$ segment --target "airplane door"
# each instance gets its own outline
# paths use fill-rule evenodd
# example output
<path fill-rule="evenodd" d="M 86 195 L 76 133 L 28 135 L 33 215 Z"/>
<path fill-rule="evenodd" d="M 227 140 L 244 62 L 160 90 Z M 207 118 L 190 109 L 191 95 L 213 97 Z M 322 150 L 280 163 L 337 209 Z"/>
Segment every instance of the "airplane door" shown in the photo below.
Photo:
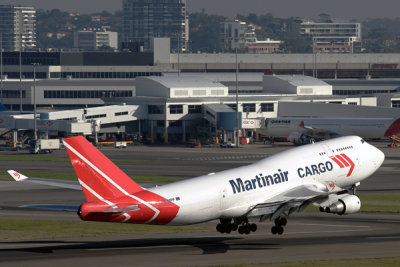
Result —
<path fill-rule="evenodd" d="M 223 188 L 220 192 L 220 209 L 221 211 L 225 210 L 228 206 L 228 193 L 226 189 L 227 188 Z"/>
<path fill-rule="evenodd" d="M 329 147 L 329 146 L 324 144 L 323 146 L 322 144 L 322 146 L 328 157 L 330 157 L 334 156 L 334 150 Z"/>

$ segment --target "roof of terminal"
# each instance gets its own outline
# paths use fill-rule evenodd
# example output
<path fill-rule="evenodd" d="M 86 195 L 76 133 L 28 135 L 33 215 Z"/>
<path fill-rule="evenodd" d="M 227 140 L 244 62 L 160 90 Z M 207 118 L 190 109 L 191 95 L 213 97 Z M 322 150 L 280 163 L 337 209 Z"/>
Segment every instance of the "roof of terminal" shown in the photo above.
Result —
<path fill-rule="evenodd" d="M 321 80 L 310 76 L 298 75 L 273 75 L 273 77 L 274 77 L 281 80 L 286 81 L 290 83 L 295 86 L 330 86 L 329 84 Z"/>
<path fill-rule="evenodd" d="M 200 76 L 149 76 L 151 77 L 146 77 L 143 79 L 149 79 L 159 83 L 164 86 L 168 88 L 186 88 L 190 87 L 191 88 L 195 87 L 199 88 L 210 87 L 219 87 L 223 88 L 227 87 L 221 84 L 222 83 L 215 82 L 213 81 Z"/>

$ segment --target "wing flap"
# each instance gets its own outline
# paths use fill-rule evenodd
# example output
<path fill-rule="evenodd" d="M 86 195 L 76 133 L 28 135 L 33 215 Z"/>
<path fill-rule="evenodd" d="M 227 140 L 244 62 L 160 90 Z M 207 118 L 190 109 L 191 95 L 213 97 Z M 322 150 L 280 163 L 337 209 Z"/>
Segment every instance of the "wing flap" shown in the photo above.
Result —
<path fill-rule="evenodd" d="M 248 212 L 247 216 L 252 217 L 263 216 L 273 214 L 273 218 L 277 217 L 287 209 L 291 209 L 299 207 L 311 200 L 319 198 L 324 198 L 329 195 L 342 189 L 340 187 L 336 186 L 332 188 L 332 181 L 327 183 L 320 183 L 306 184 L 300 185 L 294 188 L 277 195 L 269 199 L 267 199 L 262 203 L 256 205 Z"/>

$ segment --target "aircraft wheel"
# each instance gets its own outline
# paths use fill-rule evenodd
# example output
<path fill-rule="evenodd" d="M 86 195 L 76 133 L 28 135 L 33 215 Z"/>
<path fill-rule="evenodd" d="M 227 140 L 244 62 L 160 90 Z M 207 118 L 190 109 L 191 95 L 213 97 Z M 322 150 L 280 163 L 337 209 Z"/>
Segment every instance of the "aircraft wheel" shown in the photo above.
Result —
<path fill-rule="evenodd" d="M 238 233 L 240 234 L 244 234 L 244 226 L 240 226 L 238 229 Z"/>
<path fill-rule="evenodd" d="M 243 232 L 247 235 L 250 234 L 251 231 L 249 226 L 246 226 L 245 228 L 245 232 Z"/>
<path fill-rule="evenodd" d="M 250 225 L 250 228 L 251 232 L 256 232 L 257 228 L 257 225 L 253 223 L 253 224 Z"/>
<path fill-rule="evenodd" d="M 216 229 L 218 232 L 223 233 L 224 233 L 224 229 L 223 225 L 219 223 L 218 225 L 217 223 Z"/>
<path fill-rule="evenodd" d="M 273 226 L 271 229 L 271 233 L 275 235 L 278 233 L 278 227 L 277 226 Z"/>
<path fill-rule="evenodd" d="M 277 233 L 280 235 L 282 235 L 284 231 L 284 228 L 279 226 L 278 228 L 277 226 Z"/>
<path fill-rule="evenodd" d="M 232 231 L 236 231 L 238 229 L 238 225 L 236 224 L 231 224 L 231 227 Z"/>
<path fill-rule="evenodd" d="M 232 229 L 231 224 L 227 224 L 225 225 L 224 226 L 224 232 L 228 234 L 232 231 Z"/>
<path fill-rule="evenodd" d="M 284 226 L 288 225 L 287 224 L 287 219 L 285 217 L 281 217 L 279 220 L 279 225 Z"/>

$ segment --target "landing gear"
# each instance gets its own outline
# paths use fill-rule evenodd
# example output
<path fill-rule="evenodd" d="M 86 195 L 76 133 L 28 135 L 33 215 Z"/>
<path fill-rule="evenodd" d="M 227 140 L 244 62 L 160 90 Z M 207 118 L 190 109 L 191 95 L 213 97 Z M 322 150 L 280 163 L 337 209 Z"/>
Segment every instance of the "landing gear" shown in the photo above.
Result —
<path fill-rule="evenodd" d="M 274 220 L 275 225 L 271 228 L 271 233 L 275 235 L 276 234 L 282 235 L 284 231 L 283 225 L 284 226 L 286 226 L 287 222 L 287 219 L 284 217 L 279 217 Z"/>
<path fill-rule="evenodd" d="M 216 230 L 221 233 L 226 233 L 228 234 L 232 232 L 237 230 L 239 234 L 250 234 L 251 232 L 255 232 L 257 229 L 257 225 L 253 223 L 252 224 L 248 223 L 247 217 L 243 219 L 237 219 L 232 222 L 232 220 L 230 219 L 220 219 L 220 223 L 216 225 Z"/>

